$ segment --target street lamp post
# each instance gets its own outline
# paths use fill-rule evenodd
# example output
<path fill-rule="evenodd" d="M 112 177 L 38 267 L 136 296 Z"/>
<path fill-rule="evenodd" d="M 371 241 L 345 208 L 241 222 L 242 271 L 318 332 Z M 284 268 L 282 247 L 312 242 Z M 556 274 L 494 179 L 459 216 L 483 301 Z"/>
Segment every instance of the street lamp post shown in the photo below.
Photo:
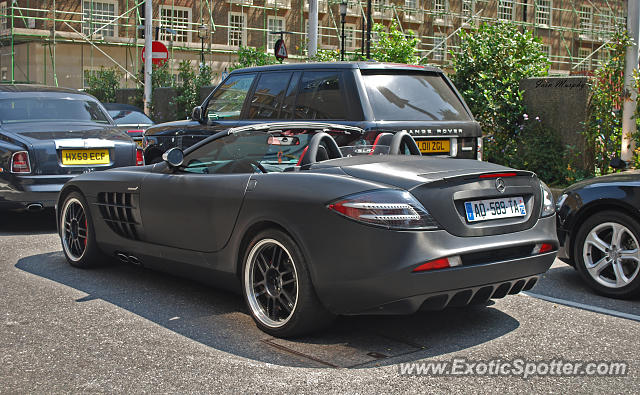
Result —
<path fill-rule="evenodd" d="M 198 32 L 198 37 L 200 38 L 201 42 L 201 65 L 204 65 L 205 61 L 204 56 L 204 41 L 207 36 L 209 31 L 208 26 L 202 24 L 197 28 Z"/>
<path fill-rule="evenodd" d="M 342 0 L 340 4 L 341 26 L 341 61 L 344 61 L 345 47 L 345 22 L 347 10 L 347 2 L 346 0 Z"/>

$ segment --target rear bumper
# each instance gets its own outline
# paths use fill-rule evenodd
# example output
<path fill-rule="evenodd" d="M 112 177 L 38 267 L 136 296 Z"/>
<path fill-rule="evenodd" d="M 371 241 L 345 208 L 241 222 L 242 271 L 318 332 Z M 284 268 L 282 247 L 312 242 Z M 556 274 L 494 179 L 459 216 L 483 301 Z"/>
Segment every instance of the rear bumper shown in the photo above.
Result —
<path fill-rule="evenodd" d="M 491 236 L 471 237 L 456 237 L 445 231 L 421 232 L 394 232 L 360 228 L 363 244 L 354 250 L 353 244 L 341 246 L 339 232 L 335 239 L 326 233 L 323 240 L 324 250 L 316 249 L 309 251 L 315 275 L 314 281 L 318 295 L 328 309 L 337 314 L 410 314 L 422 309 L 437 309 L 452 305 L 458 306 L 504 296 L 534 285 L 537 277 L 548 270 L 555 260 L 558 243 L 556 236 L 555 221 L 553 217 L 539 219 L 533 228 L 523 231 Z M 461 256 L 463 266 L 420 272 L 412 271 L 422 263 L 451 256 Z M 547 242 L 554 246 L 554 252 L 539 254 L 534 253 L 534 246 Z M 328 244 L 336 248 L 327 249 Z"/>
<path fill-rule="evenodd" d="M 63 186 L 68 180 L 72 179 L 75 175 L 64 176 L 64 175 L 45 176 L 15 176 L 9 184 L 3 181 L 0 190 L 0 209 L 11 210 L 22 210 L 33 204 L 40 204 L 44 208 L 53 208 L 57 200 L 59 193 Z"/>
<path fill-rule="evenodd" d="M 358 313 L 359 314 L 411 314 L 421 310 L 439 310 L 448 307 L 457 307 L 472 304 L 481 304 L 493 298 L 501 298 L 509 294 L 515 294 L 523 290 L 531 289 L 537 281 L 539 275 L 547 271 L 555 258 L 555 252 L 516 260 L 480 265 L 472 267 L 452 268 L 430 273 L 411 273 L 422 282 L 421 289 L 413 292 L 429 290 L 435 291 L 395 300 Z"/>

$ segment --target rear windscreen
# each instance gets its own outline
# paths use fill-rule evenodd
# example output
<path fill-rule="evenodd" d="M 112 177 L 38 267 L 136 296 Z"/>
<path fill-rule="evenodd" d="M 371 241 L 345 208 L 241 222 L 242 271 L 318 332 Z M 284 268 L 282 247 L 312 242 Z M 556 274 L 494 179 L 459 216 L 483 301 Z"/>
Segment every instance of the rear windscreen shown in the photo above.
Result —
<path fill-rule="evenodd" d="M 392 73 L 379 72 L 362 74 L 374 115 L 375 120 L 386 121 L 466 121 L 471 120 L 462 103 L 449 85 L 441 75 L 421 72 L 417 73 L 408 72 L 401 74 L 396 71 Z"/>

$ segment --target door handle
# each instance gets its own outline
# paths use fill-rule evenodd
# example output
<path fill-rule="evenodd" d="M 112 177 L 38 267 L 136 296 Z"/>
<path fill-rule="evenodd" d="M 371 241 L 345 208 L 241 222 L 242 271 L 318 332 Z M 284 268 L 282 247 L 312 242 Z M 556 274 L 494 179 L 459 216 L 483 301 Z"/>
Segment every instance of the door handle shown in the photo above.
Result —
<path fill-rule="evenodd" d="M 248 182 L 245 193 L 246 192 L 249 192 L 255 190 L 257 184 L 257 180 L 253 179 L 250 179 Z"/>

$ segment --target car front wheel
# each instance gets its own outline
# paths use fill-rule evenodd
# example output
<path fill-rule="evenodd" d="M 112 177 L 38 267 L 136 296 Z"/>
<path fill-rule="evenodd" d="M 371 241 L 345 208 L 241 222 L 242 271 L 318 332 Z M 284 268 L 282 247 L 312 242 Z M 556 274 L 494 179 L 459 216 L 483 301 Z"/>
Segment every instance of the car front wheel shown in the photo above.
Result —
<path fill-rule="evenodd" d="M 296 243 L 286 234 L 278 230 L 266 230 L 257 235 L 249 244 L 245 254 L 243 266 L 243 294 L 251 315 L 260 329 L 269 334 L 278 337 L 290 337 L 305 334 L 323 327 L 331 323 L 333 316 L 325 309 L 316 296 L 305 261 Z"/>
<path fill-rule="evenodd" d="M 597 292 L 608 297 L 619 298 L 630 298 L 640 294 L 640 225 L 637 221 L 618 211 L 603 211 L 592 216 L 582 225 L 577 234 L 575 254 L 578 271 L 590 286 Z"/>
<path fill-rule="evenodd" d="M 100 252 L 95 240 L 95 236 L 92 219 L 85 199 L 79 192 L 72 192 L 65 198 L 59 219 L 60 223 L 59 227 L 63 250 L 65 256 L 68 262 L 73 266 L 85 268 L 95 266 L 104 262 L 104 255 Z"/>

